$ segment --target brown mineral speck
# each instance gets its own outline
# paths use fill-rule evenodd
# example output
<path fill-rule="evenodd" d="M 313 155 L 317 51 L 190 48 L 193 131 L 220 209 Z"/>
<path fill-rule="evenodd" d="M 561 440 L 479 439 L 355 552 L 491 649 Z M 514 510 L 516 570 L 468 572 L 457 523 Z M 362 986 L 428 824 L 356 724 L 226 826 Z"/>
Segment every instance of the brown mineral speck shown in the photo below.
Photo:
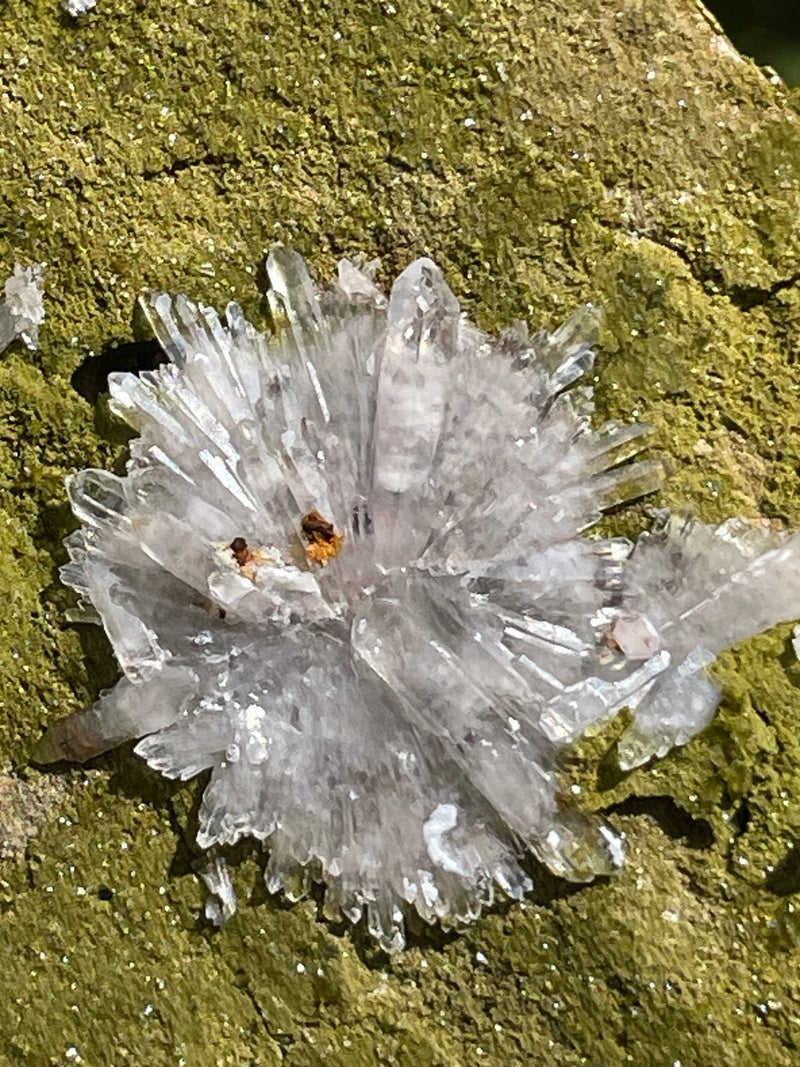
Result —
<path fill-rule="evenodd" d="M 312 510 L 303 517 L 301 524 L 303 534 L 309 543 L 306 549 L 306 557 L 311 563 L 315 563 L 325 566 L 341 552 L 344 537 L 336 531 L 334 525 L 316 510 Z"/>
<path fill-rule="evenodd" d="M 248 563 L 252 561 L 254 557 L 245 539 L 239 536 L 235 538 L 228 547 L 239 566 L 243 568 Z"/>

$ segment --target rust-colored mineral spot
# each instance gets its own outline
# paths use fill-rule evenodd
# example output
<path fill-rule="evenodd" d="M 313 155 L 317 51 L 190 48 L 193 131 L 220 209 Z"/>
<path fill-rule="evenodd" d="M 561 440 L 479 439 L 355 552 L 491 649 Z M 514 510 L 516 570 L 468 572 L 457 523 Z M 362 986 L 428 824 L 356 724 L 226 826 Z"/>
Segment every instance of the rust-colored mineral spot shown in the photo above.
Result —
<path fill-rule="evenodd" d="M 246 539 L 238 535 L 226 548 L 231 553 L 243 576 L 256 583 L 259 566 L 272 563 L 271 558 L 262 547 L 251 548 Z"/>
<path fill-rule="evenodd" d="M 301 521 L 302 532 L 308 542 L 305 552 L 307 561 L 325 566 L 340 553 L 345 538 L 335 530 L 334 525 L 316 510 L 312 510 L 305 515 Z"/>
<path fill-rule="evenodd" d="M 242 568 L 254 559 L 254 555 L 243 537 L 236 537 L 227 547 L 232 553 L 238 565 Z"/>

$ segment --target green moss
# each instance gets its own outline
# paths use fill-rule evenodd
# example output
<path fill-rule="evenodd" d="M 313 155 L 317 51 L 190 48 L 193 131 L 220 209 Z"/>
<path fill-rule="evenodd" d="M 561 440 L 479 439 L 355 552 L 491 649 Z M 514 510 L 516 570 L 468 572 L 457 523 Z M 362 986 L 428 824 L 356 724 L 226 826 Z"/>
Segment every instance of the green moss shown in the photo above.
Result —
<path fill-rule="evenodd" d="M 55 562 L 63 560 L 59 540 L 72 524 L 65 501 L 64 480 L 66 473 L 86 464 L 107 464 L 110 460 L 109 450 L 97 441 L 91 429 L 91 413 L 63 377 L 48 379 L 18 351 L 10 350 L 0 360 L 0 586 L 8 591 L 3 621 L 3 638 L 0 648 L 0 747 L 4 761 L 23 762 L 37 724 L 88 699 L 89 691 L 78 634 L 64 627 L 63 611 L 70 598 L 56 581 Z"/>
<path fill-rule="evenodd" d="M 492 329 L 518 318 L 554 325 L 580 300 L 600 301 L 608 312 L 597 373 L 598 416 L 648 420 L 672 474 L 658 502 L 710 521 L 740 513 L 800 526 L 798 377 L 798 139 L 794 104 L 752 66 L 729 55 L 700 9 L 681 0 L 619 5 L 555 3 L 330 0 L 312 5 L 224 0 L 109 4 L 75 23 L 52 0 L 15 0 L 0 13 L 4 34 L 0 263 L 47 261 L 47 320 L 35 355 L 16 347 L 0 356 L 0 582 L 6 595 L 0 644 L 0 758 L 20 768 L 42 728 L 110 682 L 108 656 L 64 615 L 71 602 L 54 577 L 70 524 L 62 477 L 79 466 L 113 466 L 120 450 L 96 436 L 94 414 L 68 383 L 81 361 L 131 337 L 135 294 L 149 286 L 180 290 L 219 306 L 234 298 L 262 324 L 261 258 L 276 238 L 296 245 L 325 276 L 342 253 L 381 255 L 385 280 L 421 251 L 437 258 L 473 316 Z M 220 933 L 206 928 L 191 844 L 192 786 L 178 792 L 141 768 L 129 751 L 112 754 L 87 773 L 65 772 L 42 828 L 0 883 L 0 1020 L 10 1065 L 82 1063 L 269 1064 L 635 1064 L 795 1063 L 798 1007 L 795 896 L 800 891 L 797 670 L 783 629 L 730 652 L 718 669 L 727 695 L 718 719 L 700 739 L 656 765 L 621 777 L 604 754 L 621 724 L 583 744 L 572 765 L 588 808 L 613 808 L 629 836 L 631 863 L 617 880 L 574 891 L 540 875 L 538 894 L 524 906 L 500 907 L 458 937 L 433 932 L 392 964 L 371 955 L 366 942 L 319 922 L 313 903 L 289 908 L 265 897 L 254 856 L 234 870 L 243 907 Z M 612 523 L 631 532 L 649 521 L 641 505 Z"/>
<path fill-rule="evenodd" d="M 265 1065 L 280 1062 L 279 1050 L 260 1022 L 245 989 L 218 956 L 206 933 L 197 929 L 196 908 L 202 898 L 199 884 L 192 876 L 169 874 L 177 840 L 164 810 L 109 790 L 105 775 L 76 776 L 73 797 L 28 853 L 29 889 L 26 897 L 0 918 L 0 942 L 5 948 L 2 978 L 3 1022 L 9 1029 L 4 1047 L 8 1063 L 33 1066 L 70 1062 L 69 1048 L 76 1049 L 82 1063 L 149 1063 L 236 1064 L 251 1062 L 254 1048 Z"/>

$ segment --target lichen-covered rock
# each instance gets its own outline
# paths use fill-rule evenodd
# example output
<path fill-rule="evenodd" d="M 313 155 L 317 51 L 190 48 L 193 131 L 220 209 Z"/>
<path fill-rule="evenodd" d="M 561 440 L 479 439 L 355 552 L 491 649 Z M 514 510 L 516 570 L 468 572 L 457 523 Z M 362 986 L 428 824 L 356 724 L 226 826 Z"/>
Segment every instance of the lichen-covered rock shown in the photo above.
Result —
<path fill-rule="evenodd" d="M 235 298 L 260 329 L 265 318 L 256 263 L 277 239 L 300 249 L 322 279 L 341 257 L 363 251 L 382 258 L 382 285 L 423 252 L 438 262 L 473 319 L 493 331 L 516 317 L 553 327 L 586 300 L 606 309 L 595 379 L 597 418 L 646 421 L 671 470 L 658 502 L 678 512 L 687 505 L 707 524 L 740 514 L 800 526 L 798 405 L 800 148 L 792 93 L 738 54 L 695 0 L 447 3 L 425 0 L 375 4 L 301 4 L 122 0 L 73 23 L 53 0 L 11 0 L 4 30 L 0 262 L 47 262 L 47 315 L 35 355 L 18 345 L 0 358 L 0 574 L 6 588 L 0 645 L 0 747 L 15 777 L 38 778 L 26 765 L 35 733 L 115 682 L 115 665 L 89 626 L 66 626 L 68 601 L 55 576 L 69 522 L 62 479 L 82 466 L 113 468 L 120 449 L 95 433 L 95 415 L 69 382 L 74 368 L 123 368 L 114 346 L 132 339 L 130 314 L 138 293 L 156 286 L 220 307 Z M 177 790 L 124 749 L 64 778 L 69 793 L 0 876 L 0 1016 L 3 1064 L 185 1062 L 197 1067 L 280 1062 L 283 1067 L 464 1064 L 712 1064 L 753 1060 L 794 1067 L 800 983 L 796 944 L 800 776 L 796 660 L 782 655 L 788 627 L 724 653 L 714 676 L 726 694 L 714 723 L 690 745 L 623 778 L 603 754 L 621 726 L 580 744 L 577 800 L 610 816 L 627 835 L 628 862 L 618 877 L 572 892 L 540 874 L 531 900 L 486 915 L 447 945 L 434 933 L 388 963 L 366 956 L 364 943 L 318 921 L 314 901 L 288 909 L 265 897 L 262 873 L 252 857 L 231 870 L 243 907 L 214 937 L 199 922 L 205 898 L 191 866 L 192 786 Z M 637 505 L 602 522 L 603 533 L 634 537 L 650 520 Z"/>

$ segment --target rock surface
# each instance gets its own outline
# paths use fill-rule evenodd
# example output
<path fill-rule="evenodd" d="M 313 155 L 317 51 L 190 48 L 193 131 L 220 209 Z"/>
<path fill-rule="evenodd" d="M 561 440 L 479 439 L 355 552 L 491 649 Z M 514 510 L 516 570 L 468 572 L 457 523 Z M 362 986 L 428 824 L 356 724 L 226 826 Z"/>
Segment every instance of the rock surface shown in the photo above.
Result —
<path fill-rule="evenodd" d="M 0 755 L 41 799 L 41 775 L 24 764 L 42 728 L 115 681 L 113 664 L 85 626 L 66 624 L 72 602 L 53 579 L 68 521 L 62 478 L 81 466 L 110 467 L 125 451 L 101 401 L 97 415 L 81 396 L 102 393 L 105 373 L 148 354 L 127 349 L 134 297 L 148 287 L 187 291 L 215 306 L 238 299 L 254 322 L 265 324 L 257 264 L 276 238 L 295 245 L 324 277 L 342 254 L 381 255 L 386 279 L 423 252 L 438 261 L 473 317 L 490 330 L 516 317 L 556 325 L 573 306 L 591 299 L 607 309 L 596 380 L 601 417 L 649 421 L 674 471 L 661 500 L 712 522 L 737 514 L 800 526 L 795 466 L 800 434 L 796 355 L 800 325 L 800 144 L 793 100 L 780 85 L 737 55 L 701 8 L 686 2 L 445 5 L 414 2 L 302 8 L 298 5 L 122 3 L 75 24 L 42 0 L 6 12 L 0 262 L 47 262 L 47 315 L 35 354 L 16 344 L 0 356 L 0 580 L 9 591 L 0 644 Z M 797 672 L 786 627 L 728 653 L 717 676 L 727 695 L 715 725 L 677 755 L 621 778 L 602 757 L 624 724 L 583 745 L 570 770 L 587 808 L 608 810 L 628 834 L 629 866 L 615 881 L 572 892 L 535 871 L 538 889 L 528 906 L 496 911 L 456 938 L 426 929 L 392 965 L 317 916 L 313 903 L 289 908 L 263 895 L 258 857 L 247 854 L 232 872 L 241 910 L 218 934 L 201 919 L 205 895 L 189 843 L 195 814 L 192 790 L 163 784 L 125 750 L 82 772 L 65 771 L 46 817 L 38 807 L 26 850 L 2 861 L 0 1020 L 8 1040 L 0 1062 L 248 1064 L 708 1063 L 794 1061 L 800 986 L 794 895 L 800 888 L 794 845 L 800 834 Z M 612 532 L 634 532 L 646 519 L 636 510 L 608 521 Z"/>

